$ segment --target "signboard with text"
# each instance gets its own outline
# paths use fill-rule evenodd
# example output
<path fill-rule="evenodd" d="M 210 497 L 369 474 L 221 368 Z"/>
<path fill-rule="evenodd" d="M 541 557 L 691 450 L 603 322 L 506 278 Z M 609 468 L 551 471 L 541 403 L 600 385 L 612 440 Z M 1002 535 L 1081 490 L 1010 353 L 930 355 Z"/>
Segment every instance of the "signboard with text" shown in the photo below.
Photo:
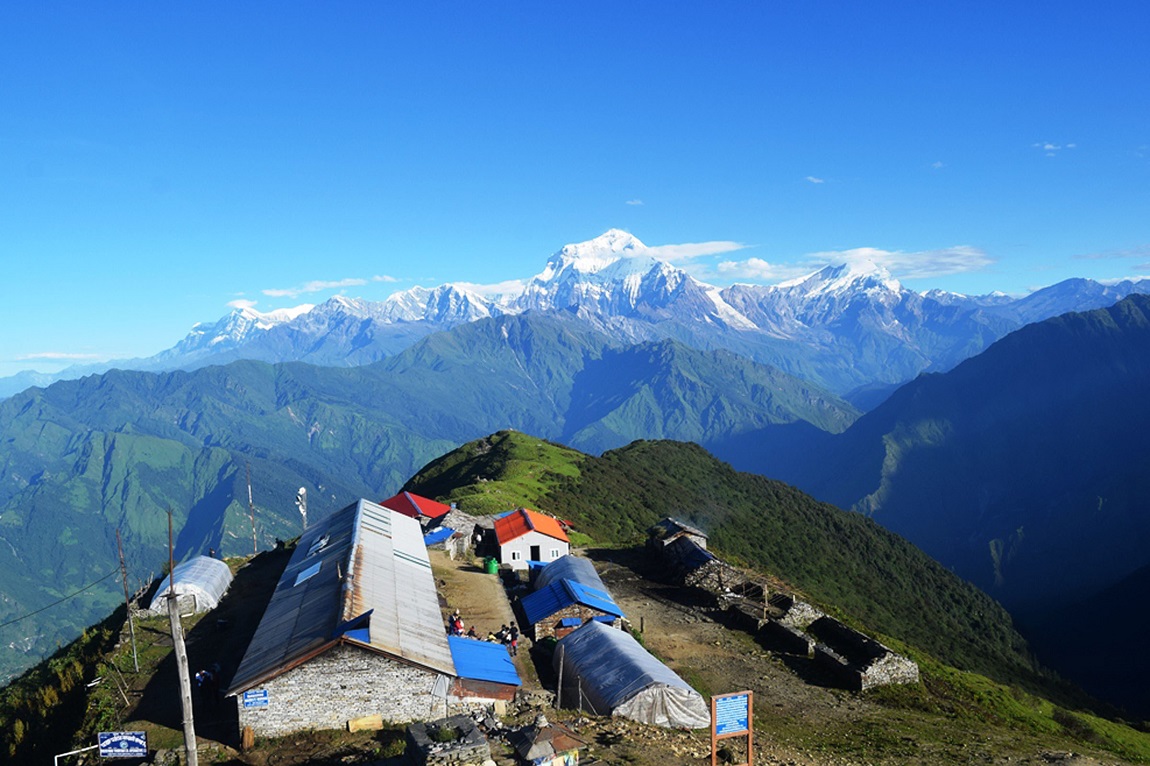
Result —
<path fill-rule="evenodd" d="M 100 756 L 104 758 L 123 758 L 144 757 L 148 755 L 146 731 L 125 731 L 123 732 L 99 732 L 98 741 Z"/>
<path fill-rule="evenodd" d="M 717 763 L 718 741 L 725 738 L 746 737 L 746 760 L 736 766 L 753 766 L 753 694 L 750 690 L 728 694 L 713 696 L 711 701 L 712 715 L 712 766 Z"/>
<path fill-rule="evenodd" d="M 259 690 L 253 690 L 245 691 L 242 696 L 242 703 L 244 708 L 264 708 L 269 707 L 269 692 L 264 688 Z"/>

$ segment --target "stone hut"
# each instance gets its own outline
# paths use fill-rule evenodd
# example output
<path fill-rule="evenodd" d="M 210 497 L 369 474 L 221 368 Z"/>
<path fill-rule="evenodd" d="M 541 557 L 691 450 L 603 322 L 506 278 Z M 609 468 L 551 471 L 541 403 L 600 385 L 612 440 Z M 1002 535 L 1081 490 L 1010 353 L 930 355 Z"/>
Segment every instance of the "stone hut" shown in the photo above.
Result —
<path fill-rule="evenodd" d="M 467 709 L 483 691 L 483 684 L 463 685 L 444 628 L 421 526 L 417 520 L 362 499 L 312 526 L 301 536 L 226 693 L 237 701 L 239 726 L 261 736 L 277 736 L 301 730 L 343 728 L 350 720 L 378 716 L 382 721 L 395 723 L 432 718 Z"/>
<path fill-rule="evenodd" d="M 648 545 L 655 548 L 668 545 L 683 537 L 693 540 L 703 550 L 707 549 L 707 536 L 704 532 L 677 519 L 666 517 L 648 529 Z"/>
<path fill-rule="evenodd" d="M 811 623 L 807 630 L 821 642 L 814 647 L 815 661 L 828 670 L 847 688 L 855 690 L 864 690 L 878 686 L 894 684 L 917 683 L 920 679 L 918 666 L 915 662 L 894 652 L 879 642 L 859 632 L 828 616 L 824 616 Z"/>
<path fill-rule="evenodd" d="M 520 599 L 521 611 L 533 642 L 548 637 L 562 638 L 589 621 L 599 622 L 611 627 L 619 627 L 624 614 L 607 591 L 589 587 L 575 580 L 559 579 Z"/>

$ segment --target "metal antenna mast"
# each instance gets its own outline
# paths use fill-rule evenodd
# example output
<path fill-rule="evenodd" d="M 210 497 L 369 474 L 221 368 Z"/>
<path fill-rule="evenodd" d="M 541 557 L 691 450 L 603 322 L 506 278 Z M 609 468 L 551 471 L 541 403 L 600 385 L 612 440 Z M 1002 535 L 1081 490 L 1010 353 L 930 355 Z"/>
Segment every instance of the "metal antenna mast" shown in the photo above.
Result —
<path fill-rule="evenodd" d="M 256 530 L 254 504 L 252 494 L 252 490 L 250 470 L 250 462 L 246 462 L 247 476 L 247 486 L 249 505 L 249 512 L 251 521 L 253 538 L 253 555 L 258 554 L 258 548 Z"/>
<path fill-rule="evenodd" d="M 305 487 L 300 487 L 295 498 L 295 503 L 299 509 L 302 517 L 303 530 L 306 531 L 308 526 L 307 517 L 307 495 Z"/>

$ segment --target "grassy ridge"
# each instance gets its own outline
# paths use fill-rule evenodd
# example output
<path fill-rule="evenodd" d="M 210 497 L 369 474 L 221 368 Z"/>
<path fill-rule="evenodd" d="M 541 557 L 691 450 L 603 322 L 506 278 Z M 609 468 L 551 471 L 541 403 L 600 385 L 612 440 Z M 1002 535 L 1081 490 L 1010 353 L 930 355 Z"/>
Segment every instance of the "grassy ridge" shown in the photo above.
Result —
<path fill-rule="evenodd" d="M 633 544 L 644 539 L 647 527 L 666 515 L 674 515 L 707 530 L 717 551 L 726 558 L 775 575 L 817 602 L 842 610 L 876 631 L 901 638 L 950 664 L 1005 681 L 1046 684 L 1007 614 L 995 601 L 941 567 L 916 548 L 863 517 L 819 502 L 784 484 L 733 470 L 696 445 L 674 442 L 638 442 L 595 458 L 549 446 L 522 434 L 506 432 L 469 444 L 431 464 L 407 485 L 413 491 L 447 497 L 470 509 L 469 499 L 483 496 L 482 510 L 503 510 L 523 503 L 575 520 L 578 528 L 602 543 Z M 536 453 L 549 459 L 531 463 Z M 530 475 L 531 483 L 515 478 Z"/>

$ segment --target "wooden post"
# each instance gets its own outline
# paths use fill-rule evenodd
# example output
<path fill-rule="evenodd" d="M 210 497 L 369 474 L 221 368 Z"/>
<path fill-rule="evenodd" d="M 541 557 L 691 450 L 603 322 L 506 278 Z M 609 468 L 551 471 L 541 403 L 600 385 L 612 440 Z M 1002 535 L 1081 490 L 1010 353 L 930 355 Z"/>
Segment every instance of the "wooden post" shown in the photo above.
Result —
<path fill-rule="evenodd" d="M 167 597 L 168 612 L 173 643 L 176 657 L 181 701 L 187 766 L 198 766 L 198 756 L 194 723 L 193 705 L 187 656 L 174 586 L 174 566 L 169 573 L 170 588 Z M 172 544 L 172 518 L 170 508 L 168 513 L 169 529 L 169 551 L 170 567 L 173 559 Z"/>
<path fill-rule="evenodd" d="M 133 616 L 131 610 L 127 579 L 127 572 L 123 554 L 120 532 L 117 527 L 116 534 L 116 538 L 124 591 L 126 612 L 130 630 L 130 634 L 135 672 L 139 672 L 139 667 Z"/>
<path fill-rule="evenodd" d="M 561 708 L 561 702 L 563 678 L 564 658 L 564 647 L 560 646 L 559 649 L 560 653 L 559 664 L 557 688 L 555 707 L 557 709 Z"/>

